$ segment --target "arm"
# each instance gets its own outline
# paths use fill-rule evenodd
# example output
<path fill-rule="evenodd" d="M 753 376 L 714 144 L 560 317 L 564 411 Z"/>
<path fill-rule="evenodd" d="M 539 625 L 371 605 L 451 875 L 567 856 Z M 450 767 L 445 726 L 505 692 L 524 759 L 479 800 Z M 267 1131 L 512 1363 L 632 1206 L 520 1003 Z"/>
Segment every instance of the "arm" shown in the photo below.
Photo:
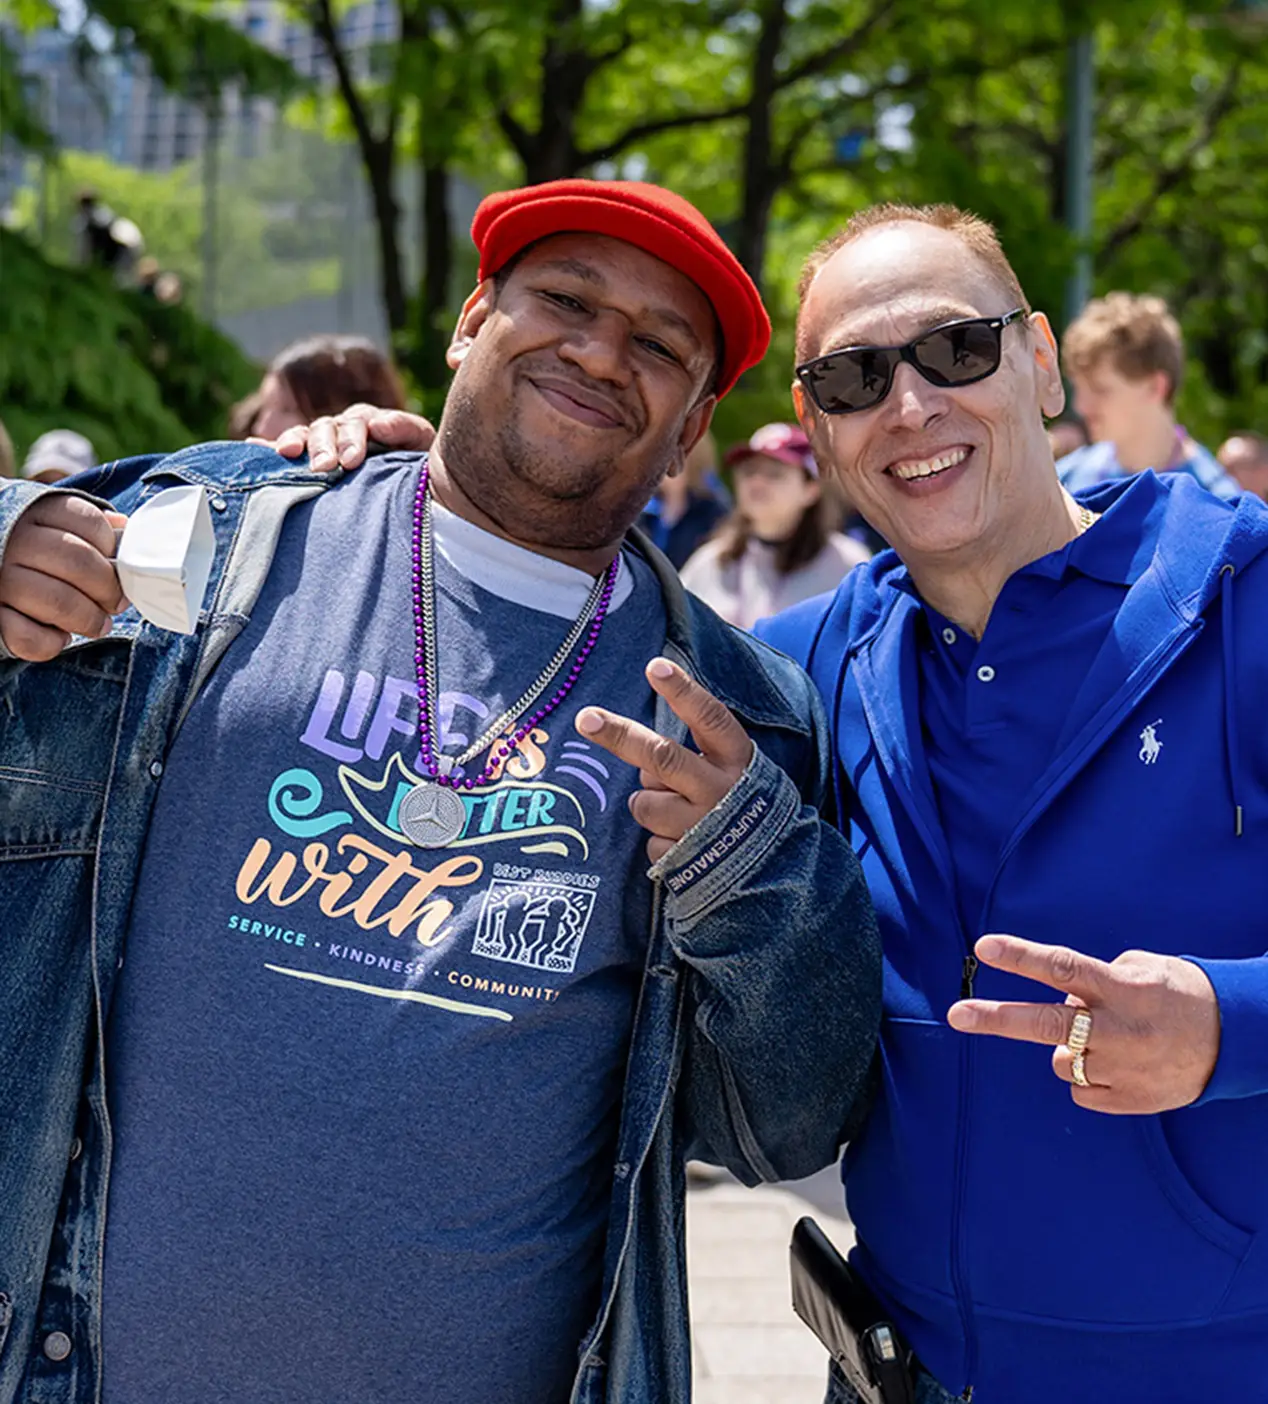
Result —
<path fill-rule="evenodd" d="M 1189 955 L 1185 958 L 1201 969 L 1209 980 L 1218 1003 L 1219 1049 L 1214 1069 L 1197 1103 L 1268 1094 L 1268 957 L 1218 960 Z"/>
<path fill-rule="evenodd" d="M 725 1163 L 744 1183 L 803 1177 L 832 1162 L 863 1121 L 874 1089 L 870 1076 L 881 1011 L 880 943 L 861 871 L 849 845 L 760 750 L 752 766 L 722 804 L 659 863 L 671 943 L 689 971 L 688 1024 L 680 1093 L 687 1124 L 689 1155 Z M 760 809 L 760 816 L 702 877 L 695 874 Z"/>
<path fill-rule="evenodd" d="M 802 1177 L 830 1163 L 866 1112 L 880 1014 L 881 974 L 879 939 L 859 867 L 846 841 L 818 813 L 829 759 L 824 715 L 805 676 L 789 668 L 788 679 L 799 688 L 811 736 L 785 758 L 798 773 L 798 784 L 754 744 L 724 706 L 665 660 L 655 660 L 648 672 L 653 685 L 690 729 L 700 754 L 593 707 L 584 733 L 640 768 L 644 790 L 630 803 L 633 814 L 654 835 L 648 844 L 671 944 L 688 972 L 686 1045 L 679 1094 L 691 1153 L 723 1162 L 744 1182 Z"/>

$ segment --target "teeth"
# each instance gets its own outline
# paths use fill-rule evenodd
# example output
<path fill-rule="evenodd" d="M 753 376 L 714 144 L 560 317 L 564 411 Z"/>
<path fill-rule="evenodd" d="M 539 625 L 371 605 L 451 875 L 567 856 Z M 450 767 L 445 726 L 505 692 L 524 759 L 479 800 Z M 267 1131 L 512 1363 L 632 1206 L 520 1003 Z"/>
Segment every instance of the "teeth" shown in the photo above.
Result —
<path fill-rule="evenodd" d="M 963 462 L 968 454 L 968 449 L 959 448 L 927 460 L 909 461 L 892 465 L 891 472 L 905 480 L 910 480 L 929 477 Z"/>

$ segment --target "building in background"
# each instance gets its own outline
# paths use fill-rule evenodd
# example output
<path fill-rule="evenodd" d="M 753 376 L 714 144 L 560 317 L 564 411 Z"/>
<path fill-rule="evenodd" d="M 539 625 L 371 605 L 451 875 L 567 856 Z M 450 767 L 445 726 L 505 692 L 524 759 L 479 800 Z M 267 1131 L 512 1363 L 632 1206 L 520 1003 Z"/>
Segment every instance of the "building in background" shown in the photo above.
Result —
<path fill-rule="evenodd" d="M 143 56 L 128 57 L 104 52 L 105 45 L 94 45 L 91 25 L 81 36 L 56 28 L 27 35 L 6 26 L 4 35 L 17 54 L 34 104 L 61 147 L 106 154 L 114 161 L 146 170 L 163 171 L 200 155 L 207 135 L 205 109 L 184 97 L 169 93 L 151 73 Z M 226 19 L 263 46 L 289 59 L 298 72 L 321 81 L 333 80 L 332 70 L 311 30 L 291 20 L 279 0 L 252 0 L 247 5 L 226 10 Z M 244 157 L 257 153 L 280 117 L 276 104 L 268 99 L 251 98 L 231 89 L 224 93 L 222 123 L 224 133 Z M 375 45 L 393 42 L 400 26 L 395 0 L 366 0 L 345 15 L 341 28 L 355 68 L 368 64 Z M 0 184 L 0 203 L 11 193 Z"/>
<path fill-rule="evenodd" d="M 255 299 L 247 309 L 228 307 L 224 293 L 251 254 L 225 248 L 223 232 L 217 233 L 217 190 L 234 189 L 243 163 L 298 142 L 277 102 L 226 89 L 216 116 L 188 97 L 170 92 L 154 77 L 144 57 L 109 53 L 108 34 L 94 35 L 91 24 L 78 35 L 58 27 L 26 35 L 4 26 L 5 39 L 18 56 L 30 102 L 63 149 L 101 154 L 118 164 L 158 174 L 193 163 L 204 216 L 211 210 L 211 238 L 204 237 L 200 268 L 181 271 L 219 292 L 198 304 L 252 356 L 265 361 L 296 336 L 335 331 L 366 335 L 385 346 L 387 335 L 379 301 L 376 239 L 358 153 L 353 145 L 335 145 L 305 132 L 302 158 L 313 179 L 329 188 L 334 207 L 323 213 L 339 250 L 338 290 L 295 299 L 294 292 L 279 295 L 283 305 L 270 307 Z M 252 0 L 226 10 L 226 18 L 259 44 L 287 58 L 300 74 L 333 85 L 333 70 L 311 28 L 293 21 L 280 0 Z M 367 72 L 378 47 L 396 41 L 400 29 L 397 0 L 366 0 L 346 13 L 340 28 L 354 71 Z M 21 184 L 39 184 L 43 174 L 37 164 L 16 151 L 0 149 L 0 213 L 8 208 Z M 413 169 L 402 171 L 402 248 L 412 257 L 419 242 L 409 234 L 417 207 Z M 300 217 L 287 193 L 279 190 L 266 206 L 269 218 L 278 223 Z M 474 201 L 463 193 L 456 202 L 459 218 Z M 142 230 L 153 243 L 156 231 Z"/>

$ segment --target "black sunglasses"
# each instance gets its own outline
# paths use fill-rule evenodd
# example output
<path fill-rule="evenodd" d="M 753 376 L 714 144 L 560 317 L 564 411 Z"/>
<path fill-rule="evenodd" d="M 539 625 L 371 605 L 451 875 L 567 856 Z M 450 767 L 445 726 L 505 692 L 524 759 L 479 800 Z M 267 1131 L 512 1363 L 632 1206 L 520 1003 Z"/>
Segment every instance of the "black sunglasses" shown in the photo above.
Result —
<path fill-rule="evenodd" d="M 820 411 L 830 416 L 868 410 L 881 402 L 889 393 L 898 364 L 904 361 L 912 365 L 927 382 L 940 387 L 963 386 L 985 379 L 1000 367 L 1002 329 L 1026 315 L 1025 308 L 1018 308 L 1000 317 L 955 320 L 934 328 L 902 346 L 851 346 L 827 353 L 796 367 L 796 375 Z"/>

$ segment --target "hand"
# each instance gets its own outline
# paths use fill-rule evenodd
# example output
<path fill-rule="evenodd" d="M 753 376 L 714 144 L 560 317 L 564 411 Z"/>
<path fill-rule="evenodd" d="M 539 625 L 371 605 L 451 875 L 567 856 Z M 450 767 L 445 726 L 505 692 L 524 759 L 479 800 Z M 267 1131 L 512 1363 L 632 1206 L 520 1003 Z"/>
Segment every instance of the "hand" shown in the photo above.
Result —
<path fill-rule="evenodd" d="M 128 607 L 112 562 L 116 547 L 115 528 L 127 522 L 122 514 L 105 511 L 84 499 L 66 494 L 49 494 L 39 498 L 21 513 L 12 529 L 0 569 L 0 636 L 11 654 L 28 661 L 45 661 L 57 656 L 73 634 L 94 638 L 110 633 L 113 615 Z"/>
<path fill-rule="evenodd" d="M 623 761 L 639 767 L 640 789 L 630 796 L 629 809 L 635 820 L 652 834 L 646 848 L 652 863 L 659 861 L 682 836 L 721 801 L 749 766 L 755 745 L 725 705 L 665 658 L 650 661 L 645 673 L 653 689 L 687 725 L 699 749 L 697 753 L 629 719 L 597 707 L 586 707 L 576 717 L 577 732 L 601 745 Z"/>
<path fill-rule="evenodd" d="M 391 449 L 421 451 L 429 449 L 435 437 L 435 430 L 428 420 L 404 411 L 382 409 L 360 402 L 338 415 L 318 418 L 312 424 L 288 429 L 270 446 L 287 458 L 298 458 L 308 449 L 311 469 L 318 472 L 329 472 L 338 467 L 350 469 L 360 466 L 366 457 L 368 441 L 372 439 Z M 248 442 L 268 444 L 267 440 L 252 437 Z"/>
<path fill-rule="evenodd" d="M 1037 981 L 1067 994 L 1066 1004 L 1005 1002 L 977 999 L 957 1002 L 948 1011 L 948 1021 L 956 1030 L 1055 1045 L 1052 1063 L 1055 1074 L 1070 1084 L 1074 1102 L 1087 1109 L 1117 1114 L 1151 1114 L 1186 1106 L 1200 1097 L 1215 1067 L 1221 1041 L 1218 999 L 1203 969 L 1188 960 L 1141 951 L 1127 951 L 1109 963 L 1063 947 L 1043 945 L 1007 935 L 989 935 L 978 941 L 975 952 L 982 963 Z M 1067 1045 L 1072 1021 L 1080 1006 L 1091 1012 L 1092 1025 L 1083 1068 L 1091 1086 L 1073 1086 L 1072 1055 Z"/>

